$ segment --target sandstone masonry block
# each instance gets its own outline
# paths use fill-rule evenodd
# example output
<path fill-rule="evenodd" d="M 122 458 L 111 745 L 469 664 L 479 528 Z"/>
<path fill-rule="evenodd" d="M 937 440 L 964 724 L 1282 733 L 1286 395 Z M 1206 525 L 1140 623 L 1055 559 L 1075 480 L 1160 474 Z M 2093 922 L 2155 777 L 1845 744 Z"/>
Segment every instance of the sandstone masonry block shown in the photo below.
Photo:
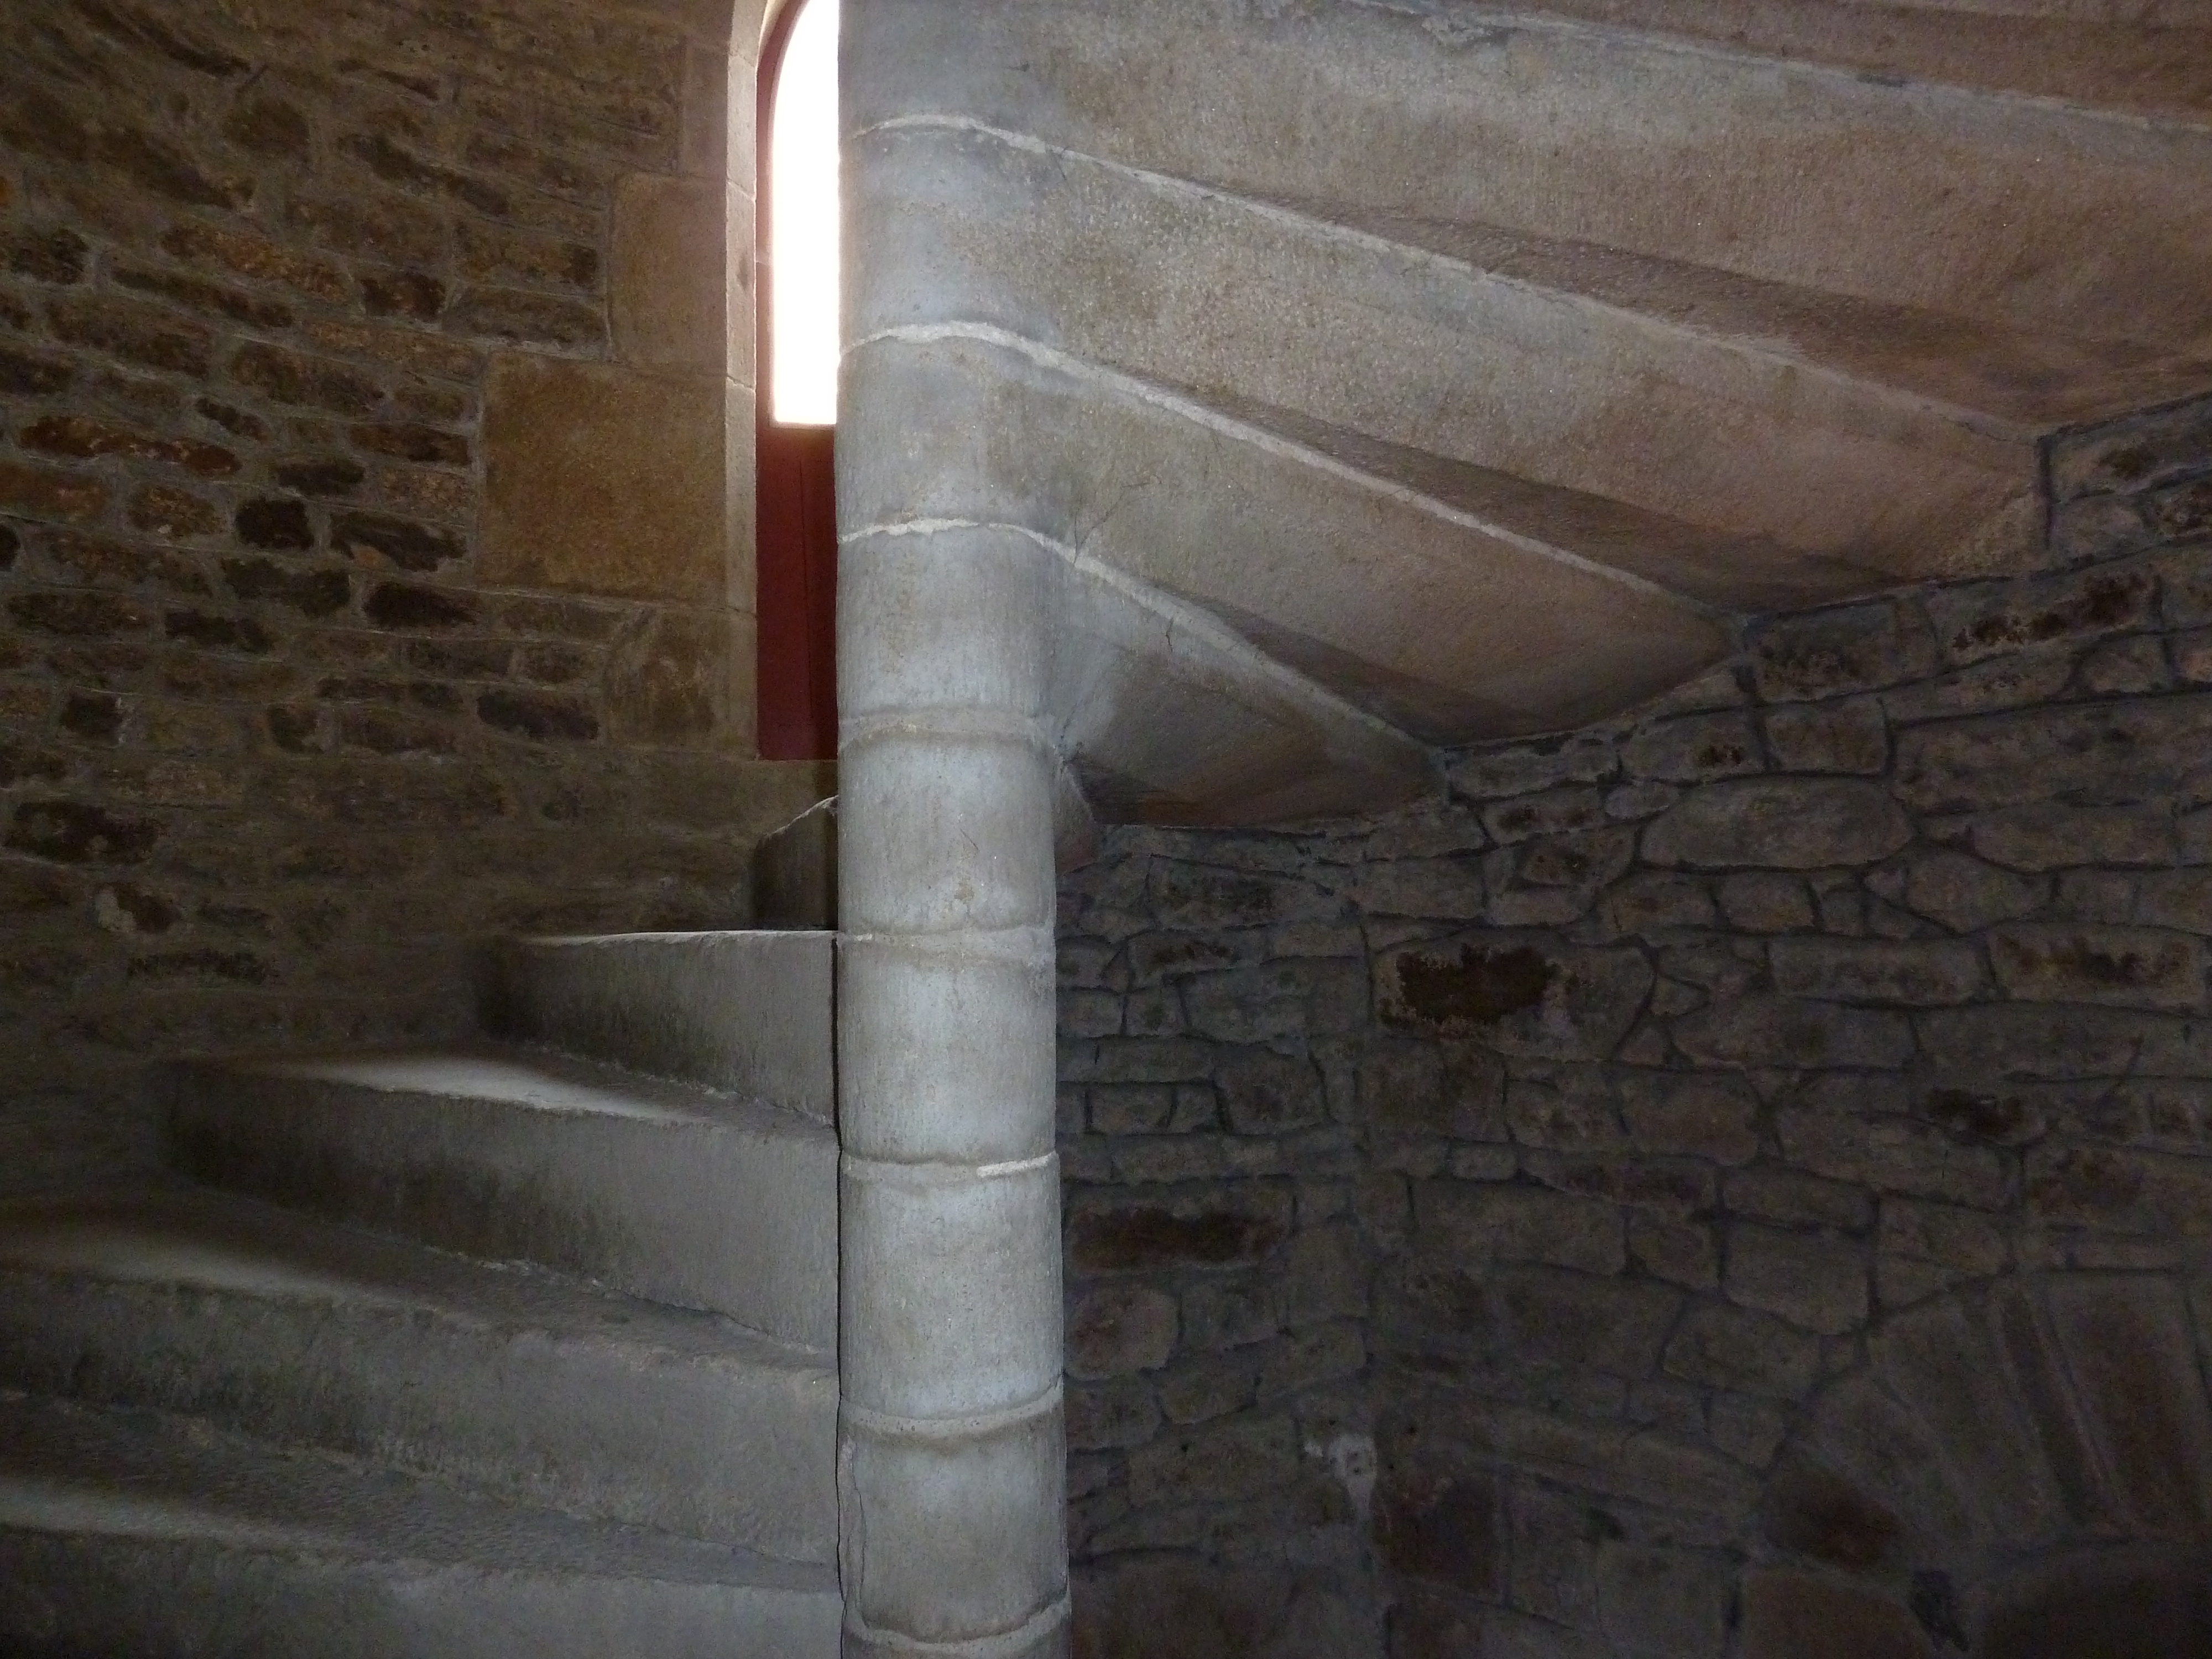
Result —
<path fill-rule="evenodd" d="M 750 383 L 750 307 L 741 307 L 742 324 L 733 329 L 726 272 L 726 220 L 748 204 L 720 179 L 635 174 L 623 179 L 615 195 L 611 296 L 616 349 L 623 361 L 638 366 L 717 375 L 726 373 Z M 742 334 L 746 349 L 744 360 L 729 362 L 732 343 Z"/>
<path fill-rule="evenodd" d="M 725 402 L 719 381 L 658 378 L 626 368 L 509 354 L 495 362 L 488 389 L 483 443 L 489 457 L 487 517 L 479 574 L 492 583 L 670 601 L 719 602 L 726 586 L 722 532 Z"/>

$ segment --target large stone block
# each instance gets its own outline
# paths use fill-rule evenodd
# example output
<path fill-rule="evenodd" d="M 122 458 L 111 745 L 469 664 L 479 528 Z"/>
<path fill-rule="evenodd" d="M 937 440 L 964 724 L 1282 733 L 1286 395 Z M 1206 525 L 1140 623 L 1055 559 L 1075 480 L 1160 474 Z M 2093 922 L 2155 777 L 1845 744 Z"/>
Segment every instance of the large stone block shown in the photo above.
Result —
<path fill-rule="evenodd" d="M 1587 1366 L 1620 1376 L 1644 1377 L 1656 1371 L 1662 1345 L 1674 1323 L 1681 1299 L 1678 1291 L 1645 1280 L 1601 1279 L 1545 1268 L 1520 1268 L 1501 1271 L 1492 1280 L 1497 1306 L 1517 1352 L 1537 1362 Z"/>
<path fill-rule="evenodd" d="M 654 610 L 632 617 L 612 642 L 606 669 L 605 694 L 611 738 L 648 744 L 699 746 L 714 743 L 744 752 L 753 747 L 751 619 L 714 610 Z"/>
<path fill-rule="evenodd" d="M 487 511 L 478 575 L 489 585 L 542 588 L 696 604 L 720 604 L 726 594 L 725 495 L 726 397 L 720 379 L 653 375 L 629 368 L 508 353 L 495 358 L 488 385 L 483 441 L 487 468 Z"/>
<path fill-rule="evenodd" d="M 716 375 L 744 368 L 750 380 L 750 328 L 745 329 L 746 361 L 725 367 L 732 345 L 726 267 L 728 223 L 736 217 L 750 228 L 750 204 L 722 179 L 635 174 L 623 179 L 615 195 L 610 296 L 617 351 L 624 362 L 643 368 L 674 369 Z"/>
<path fill-rule="evenodd" d="M 1903 813 L 1881 785 L 1843 779 L 1758 779 L 1722 782 L 1695 791 L 1662 816 L 1644 835 L 1644 856 L 1653 864 L 1709 868 L 1817 869 L 1863 866 L 1895 852 L 1909 841 L 1911 830 Z"/>
<path fill-rule="evenodd" d="M 1938 1436 L 1950 1461 L 1971 1489 L 1978 1508 L 2007 1540 L 2020 1545 L 2050 1534 L 2063 1513 L 2042 1460 L 2034 1454 L 2034 1437 L 1987 1325 L 1969 1318 L 1954 1298 L 1948 1297 L 1890 1323 L 1874 1344 L 1875 1361 L 1893 1394 L 1907 1403 Z"/>
<path fill-rule="evenodd" d="M 1814 1464 L 1800 1463 L 1780 1471 L 1770 1486 L 1763 1510 L 1762 1529 L 1765 1539 L 1777 1548 L 1860 1572 L 1882 1565 L 1892 1557 L 1905 1531 L 1904 1522 L 1885 1504 L 1837 1475 Z"/>

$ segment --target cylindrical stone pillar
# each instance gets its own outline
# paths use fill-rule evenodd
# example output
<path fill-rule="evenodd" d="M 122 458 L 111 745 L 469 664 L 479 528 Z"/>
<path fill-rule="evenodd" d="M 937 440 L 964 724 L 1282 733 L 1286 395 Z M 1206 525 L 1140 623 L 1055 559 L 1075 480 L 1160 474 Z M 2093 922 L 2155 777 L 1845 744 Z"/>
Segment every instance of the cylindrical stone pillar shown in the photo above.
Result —
<path fill-rule="evenodd" d="M 848 1654 L 1042 1655 L 1058 1651 L 1066 1620 L 1058 1164 L 1054 1142 L 1053 758 L 1037 716 L 1043 637 L 1034 554 L 974 526 L 889 535 L 862 526 L 842 548 L 839 1105 L 842 1144 L 841 1498 Z"/>
<path fill-rule="evenodd" d="M 945 447 L 905 441 L 933 421 L 927 356 L 874 337 L 927 272 L 902 268 L 884 192 L 868 189 L 872 150 L 848 138 L 846 246 L 848 335 L 839 429 L 840 960 L 837 1033 L 842 1224 L 840 1483 L 848 1656 L 945 1655 L 950 1659 L 1040 1659 L 1065 1651 L 1067 1628 L 1059 1176 L 1054 1137 L 1054 816 L 1056 760 L 1045 720 L 1052 569 L 1012 514 L 944 514 L 945 495 L 969 496 L 972 478 L 947 479 Z M 905 0 L 844 0 L 845 109 L 865 108 L 870 16 Z"/>

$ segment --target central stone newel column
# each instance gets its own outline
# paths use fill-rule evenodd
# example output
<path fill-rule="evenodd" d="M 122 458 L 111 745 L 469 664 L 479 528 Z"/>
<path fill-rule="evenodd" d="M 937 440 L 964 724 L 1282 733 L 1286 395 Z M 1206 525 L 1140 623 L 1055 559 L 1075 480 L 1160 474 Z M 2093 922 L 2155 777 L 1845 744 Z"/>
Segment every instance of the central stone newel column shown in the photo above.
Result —
<path fill-rule="evenodd" d="M 902 0 L 845 0 L 848 346 L 840 418 L 841 921 L 838 1047 L 842 1178 L 841 1502 L 848 1655 L 935 1653 L 1022 1659 L 1062 1651 L 1067 1623 L 1058 1161 L 1054 1147 L 1053 743 L 1045 721 L 1049 574 L 1037 545 L 997 514 L 941 516 L 945 465 L 902 439 L 931 422 L 932 353 L 880 335 L 933 275 L 896 258 L 896 191 L 872 187 L 880 155 L 850 132 L 890 95 L 893 65 L 871 58 L 872 19 Z"/>

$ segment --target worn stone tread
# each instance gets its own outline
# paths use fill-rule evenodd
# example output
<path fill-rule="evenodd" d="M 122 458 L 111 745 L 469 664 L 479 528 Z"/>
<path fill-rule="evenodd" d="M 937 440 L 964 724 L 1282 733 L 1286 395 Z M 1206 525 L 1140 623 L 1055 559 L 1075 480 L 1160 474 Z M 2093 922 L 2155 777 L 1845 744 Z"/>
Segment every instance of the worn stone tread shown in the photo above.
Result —
<path fill-rule="evenodd" d="M 2203 183 L 2212 166 L 2205 27 L 2148 27 L 1816 0 L 1563 0 L 1558 4 L 1329 8 L 1253 19 L 1228 4 L 1133 0 L 1110 11 L 1059 3 L 963 13 L 964 52 L 951 60 L 921 49 L 933 18 L 871 24 L 885 63 L 872 76 L 860 125 L 951 116 L 1028 134 L 1044 143 L 1257 196 L 1353 200 L 1419 217 L 1480 222 L 2012 325 L 2202 348 L 2211 319 L 2200 286 L 2172 281 L 2207 246 Z M 1042 61 L 1067 84 L 1115 88 L 1112 97 L 1054 95 L 1030 68 Z"/>
<path fill-rule="evenodd" d="M 198 1417 L 285 1443 L 322 1447 L 589 1515 L 715 1537 L 793 1559 L 827 1559 L 832 1542 L 835 1378 L 823 1355 L 780 1343 L 715 1316 L 659 1306 L 527 1268 L 492 1267 L 223 1195 L 168 1191 L 117 1200 L 32 1202 L 0 1209 L 0 1385 Z"/>
<path fill-rule="evenodd" d="M 601 1340 L 689 1357 L 726 1358 L 803 1370 L 824 1369 L 825 1357 L 712 1315 L 657 1304 L 524 1267 L 490 1265 L 301 1217 L 252 1200 L 185 1191 L 159 1191 L 120 1199 L 27 1200 L 0 1207 L 0 1271 L 43 1272 L 254 1296 L 342 1303 L 455 1318 L 490 1328 L 541 1331 L 577 1340 Z"/>
<path fill-rule="evenodd" d="M 764 1103 L 827 1125 L 834 1117 L 831 935 L 821 931 L 724 930 L 523 938 L 502 941 L 491 958 L 482 1005 L 483 1029 L 503 1039 Z"/>
<path fill-rule="evenodd" d="M 1512 231 L 1486 222 L 1361 210 L 1327 198 L 1280 201 L 1034 142 L 1018 132 L 931 116 L 874 136 L 884 210 L 901 213 L 900 255 L 945 272 L 899 319 L 865 309 L 858 349 L 923 348 L 963 331 L 1048 357 L 1072 374 L 1198 388 L 1211 408 L 1269 407 L 1395 449 L 1474 470 L 1497 500 L 1515 480 L 1536 486 L 1509 498 L 1528 535 L 1564 548 L 1592 532 L 1616 561 L 1655 528 L 1659 552 L 1642 562 L 1661 585 L 1679 580 L 1704 604 L 1741 611 L 1837 598 L 1849 568 L 1869 588 L 1906 579 L 2024 568 L 2039 560 L 2040 439 L 2059 430 L 2212 387 L 2212 357 L 2185 346 L 2094 339 L 1715 269 L 1687 261 Z M 1127 261 L 1126 242 L 1177 247 L 1176 261 Z M 1151 464 L 1148 489 L 1206 475 Z M 1102 294 L 1095 271 L 1117 261 L 1130 268 Z M 1297 318 L 1297 352 L 1279 349 L 1285 318 Z M 1705 543 L 1685 559 L 1685 526 Z M 1618 503 L 1609 524 L 1589 507 Z"/>
<path fill-rule="evenodd" d="M 430 1481 L 316 1455 L 289 1453 L 149 1415 L 94 1411 L 11 1392 L 0 1395 L 0 1644 L 22 1656 L 179 1655 L 217 1650 L 241 1656 L 602 1654 L 626 1651 L 713 1659 L 773 1659 L 835 1653 L 841 1613 L 833 1569 L 765 1559 L 716 1544 L 496 1503 Z"/>
<path fill-rule="evenodd" d="M 1845 377 L 1916 398 L 1978 424 L 2034 431 L 2106 419 L 2203 391 L 2212 382 L 2212 360 L 2133 341 L 2071 336 L 1749 276 L 1714 267 L 1575 240 L 1527 234 L 1479 222 L 1449 222 L 1364 210 L 1352 203 L 1284 203 L 1316 220 L 1450 259 L 1486 277 L 1530 285 L 1596 303 L 1747 353 L 1790 359 L 1815 372 Z"/>
<path fill-rule="evenodd" d="M 1810 0 L 1528 0 L 1528 3 L 1493 8 L 1502 16 L 1548 15 L 1747 55 L 1832 64 L 1876 76 L 2053 100 L 2079 107 L 2212 122 L 2212 12 L 2185 0 L 2126 21 L 2092 21 L 2078 16 L 2033 16 L 1995 9 Z"/>
<path fill-rule="evenodd" d="M 480 1044 L 368 1054 L 241 1058 L 194 1062 L 180 1068 L 171 1113 L 171 1158 L 196 1180 L 475 1255 L 536 1262 L 661 1302 L 720 1312 L 783 1340 L 824 1350 L 834 1345 L 836 1140 L 826 1124 L 767 1103 L 536 1051 Z"/>
<path fill-rule="evenodd" d="M 435 1096 L 513 1107 L 531 1112 L 581 1117 L 605 1115 L 672 1127 L 739 1126 L 762 1133 L 818 1137 L 819 1126 L 761 1102 L 716 1094 L 699 1086 L 629 1072 L 559 1054 L 489 1044 L 300 1056 L 237 1057 L 218 1063 L 230 1075 L 331 1085 L 398 1096 Z"/>

